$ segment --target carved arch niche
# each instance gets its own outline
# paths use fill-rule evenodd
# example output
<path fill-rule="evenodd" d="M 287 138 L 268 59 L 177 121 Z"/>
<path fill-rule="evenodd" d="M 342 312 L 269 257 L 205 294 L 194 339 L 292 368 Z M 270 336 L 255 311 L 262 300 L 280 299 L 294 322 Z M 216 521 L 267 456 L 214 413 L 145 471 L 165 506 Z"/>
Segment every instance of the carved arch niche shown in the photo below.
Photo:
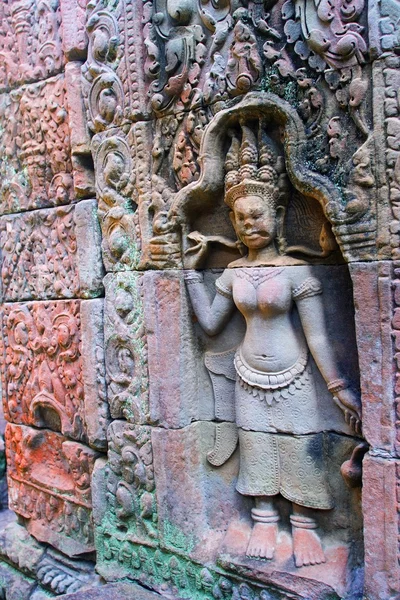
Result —
<path fill-rule="evenodd" d="M 168 219 L 182 230 L 182 252 L 186 251 L 193 243 L 193 232 L 198 232 L 208 238 L 211 247 L 206 268 L 224 267 L 241 254 L 235 245 L 236 237 L 229 218 L 229 209 L 224 202 L 225 161 L 234 136 L 240 141 L 243 137 L 243 127 L 250 130 L 259 143 L 263 135 L 272 140 L 278 155 L 285 158 L 283 168 L 289 177 L 287 190 L 284 235 L 287 246 L 287 253 L 312 263 L 337 264 L 344 261 L 340 247 L 340 237 L 335 234 L 335 225 L 340 223 L 341 200 L 339 191 L 328 178 L 312 170 L 312 165 L 307 164 L 306 139 L 303 126 L 295 110 L 287 103 L 273 94 L 263 93 L 252 93 L 231 108 L 222 111 L 215 116 L 204 133 L 199 160 L 201 167 L 200 178 L 180 191 L 176 196 Z"/>
<path fill-rule="evenodd" d="M 263 136 L 268 137 L 276 145 L 277 154 L 282 156 L 281 173 L 289 176 L 285 233 L 288 250 L 292 255 L 320 265 L 315 267 L 315 276 L 323 282 L 323 298 L 328 340 L 335 350 L 339 371 L 355 392 L 359 394 L 359 370 L 351 282 L 346 264 L 337 265 L 344 262 L 345 251 L 339 247 L 343 242 L 336 228 L 341 224 L 343 203 L 339 191 L 328 178 L 316 173 L 308 163 L 304 130 L 296 112 L 287 103 L 270 94 L 254 93 L 214 117 L 204 133 L 200 154 L 201 173 L 199 179 L 181 190 L 176 196 L 169 214 L 169 222 L 181 230 L 183 254 L 196 242 L 195 231 L 209 238 L 211 249 L 204 279 L 207 286 L 219 276 L 208 269 L 224 267 L 235 259 L 235 234 L 229 219 L 229 209 L 224 203 L 225 165 L 235 135 L 242 146 L 243 137 L 250 131 L 260 150 Z M 319 520 L 321 536 L 327 547 L 331 543 L 342 552 L 341 559 L 335 562 L 334 551 L 327 560 L 328 569 L 341 565 L 334 574 L 336 589 L 347 585 L 343 573 L 361 568 L 363 557 L 362 523 L 359 458 L 366 449 L 362 440 L 341 424 L 342 415 L 335 423 L 331 418 L 329 430 L 325 430 L 327 448 L 335 446 L 335 457 L 327 466 L 330 485 L 335 492 L 335 509 Z M 214 336 L 202 336 L 196 356 L 204 351 L 204 363 L 208 369 L 213 388 L 216 440 L 214 450 L 224 435 L 228 436 L 234 417 L 226 411 L 220 399 L 226 400 L 233 387 L 236 374 L 226 368 L 243 336 L 243 330 L 232 320 L 221 333 Z M 233 518 L 222 525 L 226 532 L 218 560 L 227 569 L 243 568 L 245 550 L 235 544 L 240 528 Z M 321 411 L 330 414 L 332 399 L 325 382 L 316 374 L 317 392 Z M 357 473 L 351 488 L 346 478 L 346 465 L 354 465 L 356 461 Z M 318 580 L 326 582 L 324 568 L 314 567 Z M 200 386 L 202 402 L 206 395 L 207 384 L 205 376 Z M 269 568 L 266 562 L 259 561 L 257 568 L 265 574 Z M 273 566 L 286 572 L 292 567 L 275 562 Z M 209 453 L 210 463 L 217 468 L 224 469 Z M 240 520 L 245 523 L 248 515 L 240 506 Z M 285 500 L 281 500 L 282 514 L 289 509 Z M 305 574 L 293 568 L 291 573 L 300 578 Z M 343 478 L 340 472 L 340 466 L 345 465 Z M 233 455 L 224 461 L 235 460 Z M 199 335 L 196 323 L 195 335 Z M 225 562 L 224 551 L 228 557 Z"/>

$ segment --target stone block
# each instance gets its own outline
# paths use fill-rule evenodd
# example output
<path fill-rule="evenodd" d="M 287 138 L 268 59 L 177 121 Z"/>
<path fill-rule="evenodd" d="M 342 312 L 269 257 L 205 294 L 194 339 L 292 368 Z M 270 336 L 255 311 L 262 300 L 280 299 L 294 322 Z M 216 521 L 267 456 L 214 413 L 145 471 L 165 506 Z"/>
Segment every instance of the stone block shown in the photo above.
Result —
<path fill-rule="evenodd" d="M 86 10 L 87 0 L 59 0 L 62 20 L 62 49 L 68 61 L 84 60 L 86 57 L 88 41 L 85 24 L 86 18 Z M 66 68 L 69 66 L 67 62 Z"/>
<path fill-rule="evenodd" d="M 0 556 L 27 577 L 32 578 L 42 585 L 47 591 L 42 593 L 54 592 L 56 594 L 72 593 L 88 587 L 92 588 L 99 584 L 99 577 L 95 574 L 93 562 L 69 558 L 63 554 L 38 541 L 32 536 L 27 531 L 23 526 L 13 522 L 0 530 Z"/>
<path fill-rule="evenodd" d="M 358 353 L 360 362 L 360 372 L 363 431 L 365 438 L 372 447 L 391 453 L 399 451 L 398 417 L 397 382 L 399 378 L 397 361 L 397 321 L 395 320 L 396 308 L 400 301 L 398 290 L 398 267 L 387 261 L 377 263 L 355 263 L 349 266 L 353 284 Z M 393 382 L 393 372 L 397 375 Z"/>
<path fill-rule="evenodd" d="M 2 346 L 3 358 L 1 362 L 4 411 L 6 419 L 11 422 L 50 428 L 74 439 L 89 443 L 97 448 L 104 449 L 108 414 L 105 392 L 102 327 L 102 299 L 83 301 L 76 300 L 2 305 Z"/>
<path fill-rule="evenodd" d="M 131 422 L 144 424 L 155 420 L 150 414 L 149 401 L 149 389 L 147 356 L 148 352 L 143 310 L 143 274 L 136 272 L 131 272 L 105 276 L 104 283 L 106 296 L 105 301 L 104 329 L 105 343 L 105 358 L 107 378 L 107 393 L 112 419 L 124 418 Z"/>
<path fill-rule="evenodd" d="M 198 340 L 194 334 L 192 318 L 181 271 L 165 271 L 153 272 L 149 271 L 144 274 L 143 295 L 145 324 L 148 349 L 149 387 L 151 414 L 155 422 L 167 427 L 181 427 L 196 419 L 210 420 L 214 417 L 212 392 Z"/>
<path fill-rule="evenodd" d="M 12 600 L 31 600 L 34 593 L 37 588 L 35 580 L 24 575 L 6 563 L 0 562 L 0 593 L 6 598 Z"/>
<path fill-rule="evenodd" d="M 391 52 L 395 52 L 398 47 L 397 27 L 400 17 L 400 10 L 398 4 L 389 0 L 382 2 L 374 0 L 369 4 L 368 11 L 369 39 L 370 50 L 372 58 L 378 58 L 383 54 Z"/>
<path fill-rule="evenodd" d="M 10 508 L 20 516 L 28 532 L 40 541 L 48 543 L 69 556 L 76 556 L 94 551 L 90 481 L 96 455 L 94 451 L 84 445 L 70 441 L 62 435 L 46 430 L 40 430 L 20 425 L 8 424 L 6 430 L 7 468 Z"/>
<path fill-rule="evenodd" d="M 110 584 L 97 588 L 83 592 L 79 592 L 75 594 L 68 594 L 61 597 L 65 600 L 163 600 L 163 597 L 137 585 L 124 583 L 118 584 Z"/>
<path fill-rule="evenodd" d="M 100 234 L 97 218 L 96 204 L 94 200 L 88 200 L 73 206 L 33 211 L 17 215 L 0 216 L 1 280 L 1 293 L 3 302 L 21 300 L 82 297 L 87 298 L 100 295 L 102 291 L 102 267 L 99 244 Z"/>
<path fill-rule="evenodd" d="M 96 173 L 96 194 L 98 201 L 98 210 L 102 233 L 102 247 L 103 259 L 106 271 L 121 271 L 138 269 L 143 249 L 143 236 L 146 224 L 143 220 L 147 213 L 147 208 L 150 200 L 149 173 L 149 161 L 151 146 L 149 140 L 149 123 L 141 123 L 133 126 L 129 137 L 119 129 L 98 133 L 92 139 L 91 147 Z M 146 205 L 139 209 L 137 205 L 142 204 L 142 198 Z M 147 232 L 151 228 L 147 225 Z"/>
<path fill-rule="evenodd" d="M 399 544 L 400 508 L 399 504 L 400 494 L 400 461 L 385 457 L 381 457 L 377 454 L 366 455 L 363 464 L 363 489 L 362 502 L 364 525 L 365 563 L 365 584 L 364 595 L 369 600 L 386 600 L 398 598 L 400 593 Z"/>
<path fill-rule="evenodd" d="M 2 57 L 0 69 L 0 89 L 15 87 L 21 83 L 45 79 L 57 73 L 62 69 L 64 62 L 61 44 L 61 19 L 59 2 L 49 3 L 43 3 L 38 0 L 23 0 L 14 2 L 2 1 L 0 9 L 0 53 Z"/>
<path fill-rule="evenodd" d="M 188 295 L 189 284 L 185 286 L 182 270 L 147 271 L 143 277 L 144 316 L 148 350 L 150 408 L 153 421 L 165 427 L 182 427 L 194 420 L 233 420 L 235 370 L 233 366 L 234 355 L 245 334 L 244 320 L 239 311 L 232 311 L 232 316 L 222 331 L 213 336 L 204 333 L 192 312 Z M 313 266 L 313 275 L 321 281 L 323 288 L 323 304 L 326 332 L 329 343 L 335 347 L 335 358 L 340 372 L 358 395 L 359 377 L 354 325 L 351 282 L 346 266 L 320 266 Z M 312 369 L 317 388 L 321 412 L 334 430 L 341 432 L 352 433 L 344 421 L 342 413 L 334 403 L 323 379 L 314 363 Z M 204 285 L 208 303 L 215 295 L 215 281 L 222 273 L 218 270 L 204 271 Z M 341 316 L 339 323 L 337 316 L 340 312 Z M 353 349 L 349 357 L 349 348 Z"/>
<path fill-rule="evenodd" d="M 77 198 L 87 198 L 94 197 L 96 193 L 95 188 L 94 173 L 91 163 L 90 140 L 82 94 L 81 67 L 81 63 L 77 62 L 70 62 L 66 64 L 65 70 L 66 102 L 68 114 L 70 133 L 71 157 L 74 185 L 74 191 Z M 73 3 L 67 2 L 68 7 Z M 74 25 L 76 32 L 76 25 Z"/>
<path fill-rule="evenodd" d="M 82 138 L 84 123 L 78 95 L 80 89 L 76 74 L 71 66 L 66 76 L 62 74 L 40 82 L 23 86 L 17 90 L 0 94 L 0 111 L 1 119 L 4 124 L 0 144 L 1 156 L 0 214 L 10 213 L 69 204 L 78 197 L 94 195 L 93 174 L 90 158 L 86 154 L 86 161 L 78 153 L 71 158 L 71 135 L 75 145 L 78 138 Z M 69 106 L 73 111 L 69 115 Z"/>
<path fill-rule="evenodd" d="M 341 465 L 350 458 L 359 440 L 328 433 L 324 439 L 323 455 L 319 458 L 324 461 L 335 507 L 333 511 L 314 511 L 320 530 L 326 556 L 326 564 L 321 567 L 307 566 L 296 568 L 292 556 L 292 544 L 285 520 L 289 521 L 289 503 L 282 498 L 277 501 L 281 518 L 276 554 L 272 562 L 253 560 L 245 556 L 251 530 L 250 514 L 253 500 L 236 492 L 241 446 L 223 466 L 213 467 L 208 460 L 210 451 L 215 445 L 216 429 L 215 423 L 199 422 L 179 430 L 154 429 L 152 433 L 160 546 L 183 557 L 189 557 L 202 564 L 217 564 L 234 573 L 245 571 L 254 580 L 278 586 L 290 572 L 294 592 L 307 585 L 303 578 L 322 583 L 342 597 L 351 590 L 354 594 L 361 586 L 361 573 L 355 580 L 348 576 L 348 568 L 352 569 L 354 575 L 362 570 L 362 526 L 359 488 L 349 491 L 341 474 Z"/>
<path fill-rule="evenodd" d="M 122 555 L 130 542 L 153 547 L 157 545 L 157 511 L 155 497 L 155 485 L 151 428 L 147 426 L 135 425 L 117 420 L 110 425 L 108 432 L 108 460 L 98 459 L 93 474 L 93 511 L 95 527 L 96 550 L 103 556 L 111 555 L 111 544 L 117 544 Z"/>
<path fill-rule="evenodd" d="M 249 502 L 236 492 L 235 485 L 239 468 L 239 456 L 237 452 L 225 465 L 219 468 L 214 468 L 207 462 L 207 454 L 214 447 L 216 424 L 208 422 L 198 422 L 178 430 L 154 429 L 152 433 L 159 533 L 161 547 L 168 550 L 204 563 L 215 560 L 220 550 L 229 523 L 238 520 L 250 511 Z"/>

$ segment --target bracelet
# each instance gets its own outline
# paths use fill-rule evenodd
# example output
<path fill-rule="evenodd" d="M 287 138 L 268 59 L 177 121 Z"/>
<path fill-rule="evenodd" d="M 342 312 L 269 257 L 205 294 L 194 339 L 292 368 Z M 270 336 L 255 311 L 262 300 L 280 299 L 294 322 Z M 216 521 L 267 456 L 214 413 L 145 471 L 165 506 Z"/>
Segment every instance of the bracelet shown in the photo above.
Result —
<path fill-rule="evenodd" d="M 185 282 L 189 284 L 200 283 L 204 282 L 203 281 L 203 273 L 198 271 L 186 270 L 184 270 L 183 274 Z"/>
<path fill-rule="evenodd" d="M 348 388 L 349 387 L 347 382 L 343 379 L 335 379 L 326 384 L 329 391 L 329 392 L 333 394 Z"/>

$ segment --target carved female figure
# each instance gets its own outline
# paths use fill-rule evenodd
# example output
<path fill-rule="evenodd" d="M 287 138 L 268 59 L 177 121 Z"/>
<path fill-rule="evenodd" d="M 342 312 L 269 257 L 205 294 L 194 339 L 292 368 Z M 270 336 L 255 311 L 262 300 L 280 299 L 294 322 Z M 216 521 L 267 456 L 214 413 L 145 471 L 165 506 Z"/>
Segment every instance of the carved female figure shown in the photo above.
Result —
<path fill-rule="evenodd" d="M 259 142 L 260 153 L 253 132 L 242 124 L 243 137 L 241 143 L 234 137 L 226 160 L 225 199 L 237 237 L 247 251 L 243 257 L 230 264 L 216 282 L 216 295 L 211 303 L 203 284 L 202 273 L 191 270 L 184 272 L 193 308 L 200 324 L 207 334 L 214 335 L 222 331 L 236 307 L 245 319 L 246 333 L 235 355 L 236 384 L 235 393 L 235 412 L 239 438 L 240 464 L 237 492 L 255 498 L 255 505 L 252 511 L 253 527 L 247 550 L 247 556 L 272 559 L 277 541 L 279 515 L 274 501 L 279 493 L 292 503 L 291 519 L 295 563 L 297 567 L 325 562 L 325 558 L 320 539 L 316 532 L 315 510 L 330 510 L 333 506 L 322 457 L 323 431 L 330 428 L 320 409 L 310 362 L 310 353 L 348 423 L 357 431 L 360 427 L 358 401 L 338 371 L 335 357 L 326 332 L 322 299 L 323 287 L 308 264 L 285 255 L 282 235 L 287 185 L 283 157 L 277 156 L 271 141 L 265 138 Z M 193 269 L 201 265 L 207 250 L 207 239 L 197 233 L 190 238 L 198 243 L 186 252 L 186 267 Z"/>

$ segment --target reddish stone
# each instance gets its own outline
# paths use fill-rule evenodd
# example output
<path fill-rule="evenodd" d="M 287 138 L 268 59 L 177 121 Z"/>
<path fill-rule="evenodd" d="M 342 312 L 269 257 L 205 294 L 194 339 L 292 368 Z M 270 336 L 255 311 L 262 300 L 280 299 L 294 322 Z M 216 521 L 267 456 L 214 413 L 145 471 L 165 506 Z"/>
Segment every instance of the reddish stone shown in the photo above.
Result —
<path fill-rule="evenodd" d="M 71 156 L 70 136 L 75 129 L 74 140 L 82 135 L 84 124 L 78 100 L 74 100 L 80 89 L 79 82 L 69 69 L 67 77 L 61 75 L 33 84 L 23 86 L 17 91 L 0 95 L 0 115 L 5 128 L 0 141 L 0 148 L 3 159 L 0 166 L 1 181 L 0 186 L 0 214 L 71 203 L 75 199 L 74 186 L 81 197 L 88 194 L 93 195 L 92 170 L 81 160 L 75 177 Z M 67 93 L 73 110 L 72 115 L 68 114 Z"/>
<path fill-rule="evenodd" d="M 6 418 L 11 422 L 50 428 L 76 440 L 88 441 L 96 447 L 104 447 L 108 416 L 105 399 L 104 380 L 103 346 L 101 330 L 102 300 L 85 301 L 83 307 L 79 300 L 43 303 L 9 304 L 2 307 L 2 334 L 3 346 L 2 377 L 4 410 Z M 81 354 L 82 336 L 84 353 Z"/>
<path fill-rule="evenodd" d="M 0 69 L 0 89 L 11 87 L 24 82 L 44 79 L 60 71 L 65 61 L 62 52 L 60 34 L 60 8 L 58 2 L 44 4 L 37 0 L 4 0 L 0 7 L 0 53 L 2 57 Z"/>
<path fill-rule="evenodd" d="M 89 167 L 91 158 L 90 145 L 90 140 L 82 94 L 81 67 L 81 63 L 75 62 L 71 62 L 66 65 L 65 72 L 66 94 L 66 102 L 68 110 L 70 131 L 71 157 L 73 172 L 75 194 L 79 198 L 95 197 L 95 189 L 94 174 L 93 170 Z M 67 2 L 68 7 L 71 3 Z"/>
<path fill-rule="evenodd" d="M 70 556 L 91 552 L 94 548 L 91 509 L 91 493 L 90 484 L 96 453 L 84 445 L 69 441 L 59 434 L 44 430 L 38 430 L 23 426 L 8 424 L 6 430 L 7 460 L 7 473 L 9 486 L 10 508 L 22 517 L 29 532 L 40 541 L 46 542 Z"/>
<path fill-rule="evenodd" d="M 392 263 L 383 261 L 379 263 L 350 263 L 350 270 L 353 282 L 358 354 L 360 365 L 363 433 L 370 446 L 390 452 L 395 451 L 396 437 L 396 429 L 394 419 L 394 406 L 393 371 L 395 366 L 397 333 L 394 326 L 393 318 L 395 306 L 392 297 L 392 292 L 397 296 L 396 286 L 392 289 L 393 279 Z"/>
<path fill-rule="evenodd" d="M 85 59 L 88 43 L 85 24 L 87 0 L 60 0 L 60 4 L 62 20 L 62 44 L 63 50 L 68 60 L 80 60 Z"/>
<path fill-rule="evenodd" d="M 99 243 L 100 232 L 97 220 L 96 205 L 94 201 L 86 201 L 75 206 L 35 211 L 24 214 L 0 217 L 1 279 L 3 301 L 58 298 L 89 297 L 100 295 L 102 288 L 102 268 Z"/>
<path fill-rule="evenodd" d="M 400 591 L 399 546 L 400 516 L 400 462 L 389 457 L 383 458 L 367 455 L 363 462 L 363 495 L 362 502 L 364 525 L 365 562 L 365 597 L 369 600 L 386 600 L 399 597 Z"/>

